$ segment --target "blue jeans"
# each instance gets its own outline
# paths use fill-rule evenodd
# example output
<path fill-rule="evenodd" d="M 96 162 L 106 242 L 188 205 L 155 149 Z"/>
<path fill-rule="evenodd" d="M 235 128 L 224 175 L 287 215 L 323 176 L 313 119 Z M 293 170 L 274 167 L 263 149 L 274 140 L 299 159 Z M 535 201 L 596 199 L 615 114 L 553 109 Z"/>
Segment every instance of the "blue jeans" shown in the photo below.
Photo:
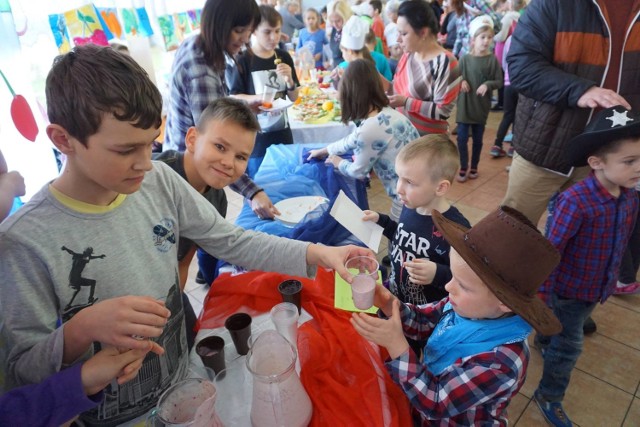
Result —
<path fill-rule="evenodd" d="M 218 259 L 209 254 L 200 248 L 197 248 L 197 256 L 199 269 L 205 281 L 206 285 L 210 285 L 217 276 L 218 274 Z"/>
<path fill-rule="evenodd" d="M 480 124 L 457 123 L 457 140 L 461 166 L 461 170 L 465 170 L 469 169 L 468 142 L 470 128 L 471 130 L 473 143 L 472 144 L 471 164 L 470 169 L 477 169 L 483 145 L 483 137 L 485 126 Z"/>
<path fill-rule="evenodd" d="M 542 344 L 548 342 L 544 358 L 543 374 L 537 391 L 544 399 L 550 402 L 558 402 L 562 401 L 569 384 L 571 373 L 582 351 L 584 338 L 583 329 L 584 320 L 590 316 L 595 307 L 596 303 L 571 299 L 565 299 L 552 293 L 552 310 L 561 323 L 563 328 L 562 332 L 551 337 L 536 336 L 536 341 Z"/>

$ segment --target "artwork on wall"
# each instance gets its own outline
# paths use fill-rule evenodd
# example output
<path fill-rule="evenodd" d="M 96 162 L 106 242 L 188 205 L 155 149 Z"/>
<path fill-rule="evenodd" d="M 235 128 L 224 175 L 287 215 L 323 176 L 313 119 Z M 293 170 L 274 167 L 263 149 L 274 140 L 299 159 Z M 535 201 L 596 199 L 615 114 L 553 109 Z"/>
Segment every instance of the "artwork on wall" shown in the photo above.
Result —
<path fill-rule="evenodd" d="M 117 12 L 116 8 L 97 8 L 103 23 L 113 35 L 115 38 L 122 39 L 122 27 L 118 18 Z"/>
<path fill-rule="evenodd" d="M 165 45 L 166 51 L 175 50 L 184 38 L 195 30 L 200 28 L 201 9 L 197 9 L 176 13 L 169 15 L 159 16 L 158 21 L 162 34 Z"/>
<path fill-rule="evenodd" d="M 82 7 L 57 14 L 49 14 L 49 23 L 57 47 L 60 53 L 67 53 L 73 46 L 90 42 L 100 45 L 108 45 L 108 41 L 114 38 L 123 39 L 134 37 L 151 37 L 154 33 L 148 13 L 145 7 L 134 8 L 96 7 L 91 3 Z M 194 9 L 157 17 L 157 22 L 167 51 L 175 50 L 183 39 L 194 31 L 200 28 L 202 9 Z"/>
<path fill-rule="evenodd" d="M 108 46 L 108 40 L 104 30 L 100 22 L 95 6 L 89 4 L 76 9 L 71 10 L 64 13 L 64 18 L 69 36 L 75 45 L 81 45 L 91 43 L 104 46 Z"/>

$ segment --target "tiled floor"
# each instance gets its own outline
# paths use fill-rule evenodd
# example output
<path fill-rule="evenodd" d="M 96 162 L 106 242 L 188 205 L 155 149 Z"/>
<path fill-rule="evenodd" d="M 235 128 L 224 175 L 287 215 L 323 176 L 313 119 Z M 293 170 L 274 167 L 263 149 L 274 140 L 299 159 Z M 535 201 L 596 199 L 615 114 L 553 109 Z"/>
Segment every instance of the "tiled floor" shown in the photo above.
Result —
<path fill-rule="evenodd" d="M 640 322 L 640 295 L 620 297 L 613 296 L 603 305 L 598 307 L 593 315 L 598 327 L 597 333 L 585 339 L 585 348 L 574 372 L 564 403 L 565 409 L 576 426 L 586 427 L 597 426 L 640 426 L 640 333 L 638 329 Z M 505 168 L 510 162 L 509 158 L 491 159 L 488 154 L 501 114 L 491 113 L 485 134 L 483 156 L 479 166 L 480 178 L 462 183 L 455 183 L 449 193 L 449 199 L 462 211 L 472 224 L 476 222 L 500 203 L 506 189 L 508 174 Z M 540 426 L 546 424 L 532 397 L 541 375 L 542 360 L 538 351 L 532 347 L 527 381 L 509 407 L 509 417 L 512 424 L 519 427 Z M 374 179 L 369 194 L 370 209 L 388 213 L 390 202 L 378 180 Z M 187 291 L 197 312 L 201 309 L 205 294 L 204 288 L 193 281 L 197 270 L 194 263 L 191 267 L 187 284 Z M 229 193 L 229 220 L 233 221 L 240 210 L 242 201 L 235 193 Z M 383 239 L 378 258 L 386 254 L 386 243 Z"/>

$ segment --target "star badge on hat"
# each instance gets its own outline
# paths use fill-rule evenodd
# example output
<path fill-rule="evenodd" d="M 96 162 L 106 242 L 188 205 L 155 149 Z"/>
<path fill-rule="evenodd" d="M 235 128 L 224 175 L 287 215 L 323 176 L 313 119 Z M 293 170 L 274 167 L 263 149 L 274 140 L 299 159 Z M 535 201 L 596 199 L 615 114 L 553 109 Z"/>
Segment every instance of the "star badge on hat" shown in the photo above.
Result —
<path fill-rule="evenodd" d="M 567 145 L 565 155 L 570 164 L 574 166 L 586 166 L 591 155 L 604 146 L 618 140 L 626 138 L 640 138 L 640 116 L 636 111 L 629 110 L 619 105 L 617 106 L 608 108 L 596 113 L 583 132 L 570 140 Z"/>
<path fill-rule="evenodd" d="M 629 117 L 628 118 L 628 113 L 626 110 L 621 112 L 619 111 L 613 110 L 612 112 L 612 116 L 608 117 L 606 117 L 606 119 L 611 121 L 612 123 L 611 127 L 620 126 L 625 126 L 627 122 L 633 121 L 633 119 Z"/>

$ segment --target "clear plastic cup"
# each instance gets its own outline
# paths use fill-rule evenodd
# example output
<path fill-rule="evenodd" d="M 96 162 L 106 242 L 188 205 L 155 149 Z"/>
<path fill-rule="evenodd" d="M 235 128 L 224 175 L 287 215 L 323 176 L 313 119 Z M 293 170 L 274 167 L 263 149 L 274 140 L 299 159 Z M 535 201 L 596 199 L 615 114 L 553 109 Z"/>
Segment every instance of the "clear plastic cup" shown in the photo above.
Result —
<path fill-rule="evenodd" d="M 265 86 L 264 91 L 262 95 L 262 107 L 265 109 L 269 109 L 273 108 L 273 104 L 275 97 L 276 93 L 276 89 L 274 88 L 269 87 Z"/>
<path fill-rule="evenodd" d="M 287 302 L 276 304 L 270 311 L 271 319 L 275 326 L 277 331 L 288 341 L 297 348 L 297 334 L 299 314 L 298 309 L 295 304 Z"/>
<path fill-rule="evenodd" d="M 359 256 L 347 260 L 345 266 L 353 276 L 353 280 L 351 285 L 352 297 L 355 307 L 361 310 L 366 310 L 372 307 L 374 297 L 379 265 L 375 258 L 366 256 Z"/>

